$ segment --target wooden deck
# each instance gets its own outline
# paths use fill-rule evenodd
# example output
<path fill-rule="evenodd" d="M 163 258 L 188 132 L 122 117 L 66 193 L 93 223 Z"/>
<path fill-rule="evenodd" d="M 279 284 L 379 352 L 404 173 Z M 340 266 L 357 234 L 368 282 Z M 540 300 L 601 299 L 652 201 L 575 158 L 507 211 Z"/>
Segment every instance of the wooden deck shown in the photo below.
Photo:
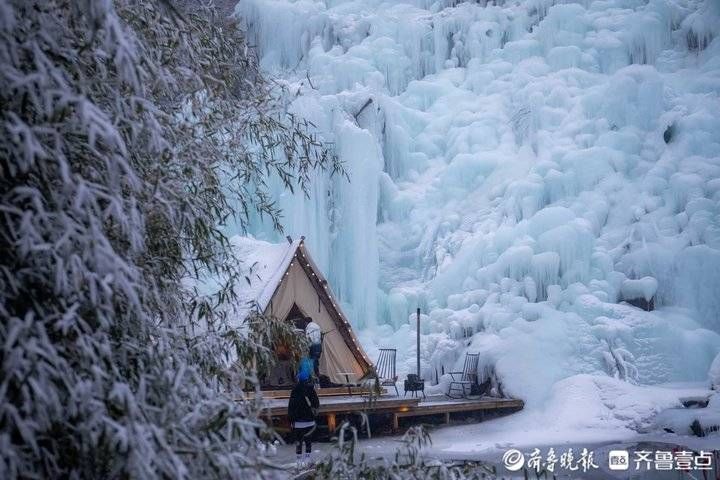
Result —
<path fill-rule="evenodd" d="M 433 415 L 444 415 L 445 423 L 450 423 L 452 413 L 463 412 L 475 412 L 504 410 L 513 411 L 522 409 L 524 404 L 523 400 L 488 397 L 461 399 L 451 399 L 445 396 L 430 396 L 426 399 L 385 395 L 374 398 L 371 402 L 366 395 L 346 395 L 342 396 L 324 396 L 320 397 L 319 415 L 326 417 L 329 432 L 334 432 L 337 426 L 336 416 L 363 412 L 369 415 L 378 414 L 392 414 L 393 426 L 393 431 L 399 430 L 399 418 Z M 284 418 L 287 414 L 287 399 L 275 398 L 267 398 L 264 403 L 264 414 L 269 417 Z"/>
<path fill-rule="evenodd" d="M 489 397 L 483 397 L 472 399 L 453 399 L 443 396 L 431 396 L 414 406 L 411 406 L 407 409 L 401 409 L 393 414 L 393 430 L 398 430 L 399 426 L 399 418 L 406 417 L 412 417 L 443 414 L 445 419 L 445 423 L 449 424 L 451 420 L 451 414 L 459 412 L 473 412 L 494 411 L 507 409 L 513 411 L 522 409 L 524 406 L 524 401 L 517 399 L 509 399 Z"/>
<path fill-rule="evenodd" d="M 338 387 L 331 387 L 319 388 L 316 390 L 318 397 L 353 396 L 357 396 L 370 393 L 369 392 L 368 388 L 363 386 L 342 386 Z M 266 399 L 289 399 L 291 391 L 290 389 L 278 389 L 276 390 L 261 390 L 262 397 Z M 255 392 L 245 392 L 246 398 L 251 399 L 255 399 Z M 382 395 L 386 394 L 387 390 L 383 388 L 381 392 Z"/>

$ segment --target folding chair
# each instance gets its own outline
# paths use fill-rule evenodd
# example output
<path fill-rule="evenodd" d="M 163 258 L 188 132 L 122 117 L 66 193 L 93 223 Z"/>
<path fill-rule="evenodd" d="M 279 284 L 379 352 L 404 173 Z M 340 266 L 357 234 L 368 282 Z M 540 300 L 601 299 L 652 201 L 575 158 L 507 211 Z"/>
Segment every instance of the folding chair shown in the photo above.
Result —
<path fill-rule="evenodd" d="M 381 386 L 393 386 L 398 396 L 399 394 L 396 383 L 398 378 L 396 371 L 396 349 L 380 349 L 380 354 L 376 366 L 377 375 Z"/>
<path fill-rule="evenodd" d="M 479 360 L 479 353 L 466 353 L 463 371 L 459 372 L 449 372 L 452 379 L 449 385 L 447 395 L 448 397 L 457 399 L 462 398 L 467 398 L 468 394 L 467 390 L 472 391 L 472 385 L 477 382 L 477 372 Z"/>

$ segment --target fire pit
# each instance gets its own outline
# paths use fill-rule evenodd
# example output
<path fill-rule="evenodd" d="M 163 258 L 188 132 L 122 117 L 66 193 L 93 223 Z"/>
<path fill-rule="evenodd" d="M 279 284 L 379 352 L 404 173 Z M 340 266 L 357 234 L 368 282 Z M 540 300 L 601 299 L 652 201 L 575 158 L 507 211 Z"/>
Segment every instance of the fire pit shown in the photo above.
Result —
<path fill-rule="evenodd" d="M 411 392 L 411 396 L 416 396 L 418 391 L 422 393 L 424 399 L 425 398 L 424 389 L 424 379 L 419 378 L 418 374 L 408 374 L 406 379 L 404 381 L 404 396 L 407 392 Z"/>

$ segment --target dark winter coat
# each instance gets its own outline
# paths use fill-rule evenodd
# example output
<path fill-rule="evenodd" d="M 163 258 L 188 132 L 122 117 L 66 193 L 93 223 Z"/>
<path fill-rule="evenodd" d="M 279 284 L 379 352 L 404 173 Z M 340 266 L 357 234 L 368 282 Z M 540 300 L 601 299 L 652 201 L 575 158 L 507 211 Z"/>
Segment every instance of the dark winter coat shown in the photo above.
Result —
<path fill-rule="evenodd" d="M 311 344 L 309 347 L 309 357 L 312 359 L 319 359 L 322 353 L 322 344 Z"/>
<path fill-rule="evenodd" d="M 319 408 L 319 401 L 312 382 L 308 381 L 299 382 L 292 388 L 288 406 L 288 416 L 291 422 L 304 422 L 315 421 L 315 416 L 312 410 Z"/>

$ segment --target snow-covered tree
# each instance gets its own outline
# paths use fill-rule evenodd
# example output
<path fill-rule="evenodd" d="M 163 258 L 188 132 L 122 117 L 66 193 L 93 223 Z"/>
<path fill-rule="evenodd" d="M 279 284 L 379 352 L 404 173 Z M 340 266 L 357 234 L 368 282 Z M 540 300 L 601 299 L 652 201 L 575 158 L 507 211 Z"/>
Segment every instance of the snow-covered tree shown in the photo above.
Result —
<path fill-rule="evenodd" d="M 596 318 L 596 323 L 592 329 L 599 341 L 599 350 L 603 359 L 604 365 L 609 375 L 622 380 L 634 383 L 638 380 L 639 373 L 635 363 L 636 361 L 635 356 L 624 346 L 631 341 L 630 330 L 628 326 L 617 320 L 602 316 Z"/>
<path fill-rule="evenodd" d="M 618 340 L 606 340 L 607 351 L 603 352 L 603 357 L 608 373 L 612 376 L 625 381 L 636 382 L 638 377 L 638 371 L 635 365 L 635 359 L 631 352 L 626 349 L 618 345 Z"/>
<path fill-rule="evenodd" d="M 278 321 L 256 318 L 240 332 L 224 322 L 233 298 L 232 284 L 241 276 L 220 226 L 231 217 L 243 225 L 253 209 L 270 217 L 278 228 L 280 215 L 264 187 L 270 173 L 281 178 L 288 188 L 306 188 L 313 168 L 342 169 L 333 156 L 309 134 L 303 121 L 285 113 L 275 85 L 263 78 L 241 32 L 202 3 L 161 0 L 0 0 L 0 291 L 0 478 L 246 478 L 249 472 L 266 475 L 262 457 L 254 454 L 256 430 L 265 428 L 251 405 L 236 403 L 226 392 L 228 359 L 240 359 L 240 374 L 251 382 L 256 376 L 243 367 L 251 363 L 261 368 L 271 360 L 270 341 L 289 332 Z M 225 281 L 215 296 L 203 296 L 193 288 L 193 280 L 210 274 Z"/>
<path fill-rule="evenodd" d="M 716 390 L 720 390 L 720 354 L 718 354 L 712 362 L 708 372 L 708 377 L 710 384 L 711 389 Z"/>

